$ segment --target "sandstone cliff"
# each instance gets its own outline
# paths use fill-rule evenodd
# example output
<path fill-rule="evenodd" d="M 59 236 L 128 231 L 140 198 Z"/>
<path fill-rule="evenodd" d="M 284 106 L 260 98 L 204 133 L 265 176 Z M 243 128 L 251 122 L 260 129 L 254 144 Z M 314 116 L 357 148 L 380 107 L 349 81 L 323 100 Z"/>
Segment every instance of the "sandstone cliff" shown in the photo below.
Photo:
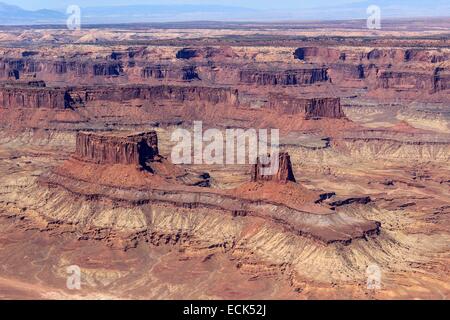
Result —
<path fill-rule="evenodd" d="M 8 85 L 0 87 L 0 108 L 40 108 L 63 109 L 69 106 L 65 90 L 60 88 L 53 88 L 37 87 L 33 85 L 29 86 L 9 86 Z"/>
<path fill-rule="evenodd" d="M 87 59 L 66 59 L 48 60 L 43 58 L 33 57 L 13 58 L 8 57 L 0 59 L 0 78 L 6 78 L 12 74 L 18 79 L 32 77 L 38 74 L 44 79 L 50 79 L 53 77 L 65 76 L 74 77 L 94 77 L 99 76 L 106 77 L 114 77 L 123 74 L 124 68 L 120 61 L 110 61 Z"/>
<path fill-rule="evenodd" d="M 307 85 L 319 82 L 325 82 L 329 81 L 327 70 L 327 68 L 306 68 L 287 70 L 265 70 L 253 68 L 241 70 L 239 76 L 241 83 L 261 85 Z"/>
<path fill-rule="evenodd" d="M 143 68 L 141 72 L 141 77 L 145 79 L 156 79 L 163 80 L 161 79 L 178 80 L 183 80 L 187 81 L 194 80 L 200 80 L 197 70 L 196 66 L 192 65 L 180 66 L 175 66 L 164 64 L 158 64 L 154 65 L 150 65 Z"/>
<path fill-rule="evenodd" d="M 316 118 L 344 118 L 345 115 L 341 107 L 340 98 L 331 98 L 327 97 L 323 98 L 302 98 L 281 94 L 271 93 L 269 96 L 269 108 L 276 110 L 280 113 L 294 115 L 298 114 L 303 116 L 307 119 Z"/>
<path fill-rule="evenodd" d="M 137 99 L 154 101 L 167 100 L 179 102 L 192 101 L 212 103 L 227 103 L 231 105 L 238 105 L 238 94 L 237 90 L 233 89 L 218 87 L 186 86 L 174 85 L 164 85 L 150 86 L 146 85 L 114 86 L 92 87 L 87 86 L 77 87 L 68 87 L 64 88 L 56 87 L 37 88 L 33 86 L 23 85 L 4 85 L 0 87 L 0 107 L 7 108 L 67 108 L 77 106 L 82 106 L 89 102 L 98 101 L 113 101 L 117 102 Z"/>
<path fill-rule="evenodd" d="M 82 132 L 78 133 L 76 139 L 76 146 L 75 157 L 83 161 L 93 162 L 99 164 L 129 164 L 143 167 L 147 166 L 147 161 L 153 160 L 158 154 L 158 142 L 156 132 L 153 131 L 135 134 L 101 134 Z"/>

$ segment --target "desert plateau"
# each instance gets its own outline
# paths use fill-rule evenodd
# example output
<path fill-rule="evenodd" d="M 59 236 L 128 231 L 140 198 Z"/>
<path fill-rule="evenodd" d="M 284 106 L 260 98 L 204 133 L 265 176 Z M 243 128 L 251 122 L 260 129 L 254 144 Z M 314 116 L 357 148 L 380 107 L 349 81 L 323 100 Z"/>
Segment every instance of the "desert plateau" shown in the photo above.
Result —
<path fill-rule="evenodd" d="M 387 20 L 380 31 L 364 29 L 365 21 L 210 23 L 206 22 L 105 25 L 89 25 L 74 31 L 53 25 L 0 26 L 0 299 L 449 299 L 450 288 L 450 18 Z M 265 157 L 260 153 L 255 163 L 178 163 L 173 158 L 174 132 L 191 132 L 197 123 L 202 123 L 201 133 L 238 131 L 236 138 L 247 130 L 278 129 L 280 154 L 270 160 L 279 164 L 273 175 L 265 174 Z M 77 265 L 81 272 L 81 288 L 74 290 L 67 286 L 68 267 Z M 376 291 L 370 285 L 371 271 L 378 275 Z"/>

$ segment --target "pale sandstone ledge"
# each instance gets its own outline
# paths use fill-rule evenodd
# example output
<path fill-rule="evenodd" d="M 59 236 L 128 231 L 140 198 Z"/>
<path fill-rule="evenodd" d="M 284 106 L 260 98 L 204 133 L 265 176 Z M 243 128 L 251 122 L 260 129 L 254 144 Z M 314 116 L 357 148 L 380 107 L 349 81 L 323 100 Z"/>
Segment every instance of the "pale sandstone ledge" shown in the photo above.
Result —
<path fill-rule="evenodd" d="M 115 202 L 119 202 L 131 208 L 137 205 L 149 205 L 164 204 L 176 208 L 187 208 L 195 211 L 199 208 L 219 210 L 227 215 L 238 216 L 252 216 L 264 218 L 269 222 L 277 224 L 296 235 L 311 237 L 326 244 L 337 242 L 349 244 L 355 239 L 366 238 L 380 233 L 380 223 L 350 216 L 337 212 L 321 214 L 297 210 L 281 204 L 269 201 L 253 201 L 211 191 L 187 188 L 167 188 L 168 186 L 140 188 L 140 189 L 115 187 L 96 184 L 53 173 L 46 173 L 39 178 L 40 184 L 53 190 L 55 188 L 68 191 L 76 197 L 81 197 L 86 200 L 104 199 Z"/>

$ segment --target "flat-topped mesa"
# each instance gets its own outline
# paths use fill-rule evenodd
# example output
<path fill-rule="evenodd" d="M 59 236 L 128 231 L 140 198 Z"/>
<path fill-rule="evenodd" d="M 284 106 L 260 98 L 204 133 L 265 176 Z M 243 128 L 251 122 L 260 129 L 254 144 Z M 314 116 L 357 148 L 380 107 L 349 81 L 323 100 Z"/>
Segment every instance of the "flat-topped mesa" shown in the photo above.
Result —
<path fill-rule="evenodd" d="M 225 103 L 233 105 L 238 105 L 238 93 L 237 89 L 233 89 L 221 87 L 212 87 L 181 85 L 129 85 L 125 86 L 106 86 L 96 87 L 92 86 L 67 88 L 67 93 L 68 99 L 72 104 L 84 106 L 84 105 L 98 101 L 109 101 L 120 102 L 134 100 L 159 101 L 169 101 L 183 103 L 214 103 L 212 104 Z"/>
<path fill-rule="evenodd" d="M 269 169 L 272 164 L 270 160 L 270 155 L 268 161 L 262 162 L 260 157 L 257 158 L 257 163 L 252 166 L 251 177 L 251 182 L 266 181 L 274 181 L 283 183 L 287 183 L 289 181 L 296 182 L 293 172 L 289 154 L 287 152 L 283 152 L 279 154 L 278 171 L 274 174 L 269 174 L 272 173 Z"/>
<path fill-rule="evenodd" d="M 102 133 L 78 132 L 76 140 L 76 151 L 74 157 L 79 160 L 99 164 L 116 164 L 135 165 L 144 168 L 148 168 L 147 162 L 155 160 L 159 156 L 158 145 L 158 139 L 155 131 L 148 131 L 150 132 L 130 133 L 116 132 Z"/>
<path fill-rule="evenodd" d="M 203 103 L 226 103 L 232 105 L 238 105 L 238 90 L 222 87 L 212 87 L 181 85 L 139 85 L 117 86 L 112 85 L 95 87 L 96 86 L 60 87 L 46 87 L 44 82 L 36 82 L 24 83 L 0 84 L 0 108 L 9 108 L 14 109 L 29 108 L 33 109 L 40 108 L 62 109 L 73 108 L 98 101 L 112 101 L 117 102 L 137 99 L 151 101 L 170 101 L 184 103 L 194 102 Z"/>
<path fill-rule="evenodd" d="M 69 105 L 66 96 L 66 90 L 59 88 L 49 88 L 45 86 L 45 82 L 37 81 L 32 82 L 2 85 L 0 87 L 0 108 L 18 109 L 25 108 L 30 108 L 35 109 L 39 108 L 56 109 L 64 109 L 70 106 Z"/>
<path fill-rule="evenodd" d="M 292 115 L 299 114 L 303 115 L 306 119 L 323 118 L 346 118 L 341 105 L 339 97 L 314 97 L 312 98 L 296 97 L 283 94 L 271 93 L 269 96 L 269 108 L 273 109 L 283 114 L 287 114 Z"/>

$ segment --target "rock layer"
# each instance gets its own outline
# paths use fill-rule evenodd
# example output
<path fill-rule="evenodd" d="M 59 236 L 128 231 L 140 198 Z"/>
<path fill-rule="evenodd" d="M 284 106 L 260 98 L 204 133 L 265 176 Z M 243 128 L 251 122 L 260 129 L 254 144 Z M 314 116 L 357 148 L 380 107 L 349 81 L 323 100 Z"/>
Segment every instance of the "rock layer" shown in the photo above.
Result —
<path fill-rule="evenodd" d="M 63 109 L 69 106 L 65 90 L 58 88 L 52 88 L 38 87 L 33 85 L 27 86 L 17 86 L 4 86 L 0 88 L 0 108 L 40 108 Z"/>
<path fill-rule="evenodd" d="M 284 94 L 271 94 L 269 97 L 269 107 L 283 114 L 290 114 L 288 115 L 300 114 L 307 118 L 344 118 L 345 115 L 341 107 L 340 98 L 332 98 L 328 97 L 324 98 L 304 98 L 286 95 Z"/>
<path fill-rule="evenodd" d="M 154 86 L 144 85 L 116 86 L 91 87 L 89 86 L 60 88 L 62 87 L 53 87 L 37 88 L 33 86 L 18 84 L 20 85 L 7 85 L 0 86 L 0 106 L 4 108 L 57 108 L 62 109 L 77 106 L 82 106 L 90 102 L 101 101 L 112 101 L 116 102 L 125 101 L 136 99 L 154 101 L 168 100 L 172 101 L 181 102 L 192 101 L 210 103 L 227 103 L 235 106 L 238 102 L 238 97 L 237 90 L 227 88 L 215 87 L 190 86 L 170 85 L 158 85 Z"/>
<path fill-rule="evenodd" d="M 99 164 L 129 164 L 143 167 L 147 165 L 147 161 L 153 160 L 158 154 L 158 141 L 156 132 L 151 131 L 142 133 L 117 135 L 107 134 L 101 134 L 82 132 L 78 132 L 76 140 L 76 148 L 75 157 L 78 159 Z"/>
<path fill-rule="evenodd" d="M 316 83 L 329 81 L 327 70 L 327 68 L 307 68 L 287 70 L 265 70 L 252 68 L 241 70 L 239 77 L 241 83 L 261 85 L 307 85 Z"/>

